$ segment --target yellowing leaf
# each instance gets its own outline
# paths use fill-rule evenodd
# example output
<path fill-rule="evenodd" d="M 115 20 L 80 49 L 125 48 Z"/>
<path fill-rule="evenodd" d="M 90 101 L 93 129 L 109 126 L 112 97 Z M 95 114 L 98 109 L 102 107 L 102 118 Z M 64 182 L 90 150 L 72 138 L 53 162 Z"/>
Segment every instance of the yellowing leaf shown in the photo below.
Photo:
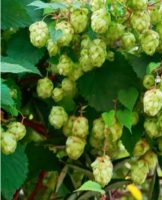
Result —
<path fill-rule="evenodd" d="M 137 188 L 137 186 L 133 184 L 129 184 L 127 187 L 128 190 L 131 194 L 136 200 L 142 200 L 142 195 L 141 191 Z"/>

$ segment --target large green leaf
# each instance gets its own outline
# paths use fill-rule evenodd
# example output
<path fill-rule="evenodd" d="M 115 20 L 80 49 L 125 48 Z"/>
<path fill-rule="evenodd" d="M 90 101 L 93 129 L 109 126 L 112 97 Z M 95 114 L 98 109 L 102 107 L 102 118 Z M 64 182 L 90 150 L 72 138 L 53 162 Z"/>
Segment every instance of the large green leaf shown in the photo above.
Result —
<path fill-rule="evenodd" d="M 121 103 L 127 108 L 132 111 L 135 104 L 137 100 L 139 94 L 136 88 L 132 87 L 130 88 L 129 88 L 126 90 L 120 90 L 118 93 L 118 99 L 120 102 Z"/>
<path fill-rule="evenodd" d="M 101 185 L 93 181 L 88 181 L 84 183 L 81 187 L 74 191 L 93 191 L 98 192 L 102 194 L 105 194 L 105 192 L 102 188 Z"/>
<path fill-rule="evenodd" d="M 119 90 L 128 88 L 132 86 L 133 86 L 137 87 L 138 81 L 137 76 L 123 56 L 119 55 L 116 55 L 116 61 L 114 62 L 105 62 L 103 67 L 99 69 L 94 70 L 88 73 L 81 77 L 78 83 L 79 89 L 80 94 L 88 101 L 89 105 L 93 107 L 97 110 L 99 111 L 103 111 L 111 109 L 114 107 L 114 99 L 118 98 L 117 97 L 117 94 Z"/>
<path fill-rule="evenodd" d="M 1 176 L 2 188 L 2 194 L 7 200 L 11 200 L 13 195 L 17 189 L 21 187 L 21 186 L 24 182 L 27 176 L 28 170 L 28 160 L 26 155 L 21 145 L 18 145 L 15 152 L 13 154 L 9 155 L 4 155 L 2 152 L 1 157 L 1 168 L 2 172 Z"/>
<path fill-rule="evenodd" d="M 41 19 L 40 16 L 41 13 L 39 12 L 33 11 L 35 10 L 30 7 L 27 7 L 27 3 L 28 4 L 32 2 L 32 0 L 12 0 L 2 0 L 1 5 L 2 11 L 1 16 L 2 14 L 2 29 L 17 28 L 21 28 L 25 27 L 29 25 L 33 22 Z"/>
<path fill-rule="evenodd" d="M 45 50 L 44 48 L 39 49 L 34 47 L 31 43 L 29 37 L 29 36 L 27 32 L 23 30 L 24 31 L 20 31 L 15 34 L 14 37 L 12 37 L 8 44 L 7 48 L 7 52 L 8 56 L 20 62 L 23 60 L 25 60 L 33 64 L 37 64 L 39 60 L 43 57 Z"/>
<path fill-rule="evenodd" d="M 112 110 L 108 112 L 104 112 L 102 115 L 102 117 L 106 126 L 108 127 L 112 126 L 115 122 L 115 110 Z"/>
<path fill-rule="evenodd" d="M 25 60 L 15 60 L 9 57 L 2 57 L 2 59 L 1 72 L 4 73 L 31 73 L 40 74 L 39 70 L 32 64 L 29 62 Z"/>

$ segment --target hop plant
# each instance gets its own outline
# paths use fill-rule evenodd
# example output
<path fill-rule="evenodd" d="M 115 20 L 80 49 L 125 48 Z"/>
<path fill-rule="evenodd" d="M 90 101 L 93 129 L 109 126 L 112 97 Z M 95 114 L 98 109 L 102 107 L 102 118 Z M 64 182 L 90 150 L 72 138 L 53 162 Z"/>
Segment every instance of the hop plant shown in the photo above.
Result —
<path fill-rule="evenodd" d="M 86 143 L 85 140 L 75 136 L 70 136 L 67 138 L 66 145 L 66 151 L 69 158 L 73 160 L 76 160 L 83 154 Z"/>
<path fill-rule="evenodd" d="M 157 24 L 155 30 L 156 28 L 156 32 L 160 35 L 159 36 L 162 41 L 162 22 L 161 22 Z"/>
<path fill-rule="evenodd" d="M 17 146 L 17 142 L 14 136 L 12 136 L 14 135 L 8 132 L 4 132 L 3 135 L 1 142 L 1 151 L 6 155 L 7 155 L 11 154 L 15 152 Z"/>
<path fill-rule="evenodd" d="M 86 138 L 87 134 L 88 136 L 89 130 L 89 126 L 87 118 L 81 116 L 79 117 L 78 117 L 74 120 L 73 125 L 72 131 L 72 135 L 82 138 Z"/>
<path fill-rule="evenodd" d="M 68 116 L 66 112 L 63 107 L 59 106 L 53 106 L 49 115 L 49 121 L 52 126 L 56 129 L 59 129 L 66 124 L 67 120 L 68 120 Z"/>
<path fill-rule="evenodd" d="M 73 39 L 74 31 L 73 27 L 72 26 L 69 22 L 65 21 L 60 21 L 62 22 L 57 23 L 55 27 L 56 30 L 61 30 L 62 34 L 61 35 L 58 39 L 57 41 L 59 45 L 60 44 L 62 46 L 68 46 L 72 40 Z"/>
<path fill-rule="evenodd" d="M 74 122 L 74 121 L 76 118 L 76 117 L 72 115 L 72 116 L 69 117 L 67 122 L 63 127 L 63 132 L 66 137 L 73 135 L 72 134 L 72 130 Z"/>
<path fill-rule="evenodd" d="M 146 163 L 141 159 L 137 161 L 131 165 L 131 178 L 133 182 L 140 185 L 145 182 L 147 175 L 149 171 L 149 169 L 147 163 Z"/>
<path fill-rule="evenodd" d="M 87 25 L 88 21 L 88 9 L 86 8 L 81 8 L 77 9 L 72 9 L 70 13 L 70 22 L 74 29 L 75 33 L 80 33 L 84 31 Z"/>
<path fill-rule="evenodd" d="M 47 43 L 47 49 L 50 57 L 54 56 L 58 53 L 59 49 L 59 48 L 56 42 L 53 42 L 52 39 L 49 39 Z"/>
<path fill-rule="evenodd" d="M 157 154 L 150 150 L 151 151 L 148 151 L 143 155 L 141 159 L 145 160 L 143 161 L 146 162 L 150 171 L 153 172 L 154 171 L 156 166 L 158 162 Z"/>
<path fill-rule="evenodd" d="M 91 26 L 93 31 L 97 33 L 105 33 L 107 31 L 110 24 L 111 20 L 110 14 L 108 13 L 106 9 L 100 8 L 102 9 L 97 10 L 92 13 L 91 20 Z"/>
<path fill-rule="evenodd" d="M 149 55 L 153 55 L 155 52 L 159 44 L 159 37 L 158 33 L 152 30 L 149 30 L 145 32 L 141 35 L 140 41 L 141 39 L 141 45 L 142 49 L 145 53 Z"/>
<path fill-rule="evenodd" d="M 157 119 L 155 118 L 146 118 L 145 122 L 144 123 L 144 127 L 145 131 L 149 137 L 154 138 L 159 137 L 159 133 L 157 123 Z"/>
<path fill-rule="evenodd" d="M 144 138 L 140 140 L 136 143 L 136 144 L 134 148 L 133 154 L 135 155 L 133 156 L 139 156 L 139 157 L 145 154 L 150 148 L 148 143 L 146 139 Z"/>
<path fill-rule="evenodd" d="M 128 33 L 124 33 L 121 39 L 122 41 L 122 46 L 125 50 L 129 50 L 133 48 L 135 45 L 136 40 L 134 34 L 130 32 L 126 32 Z"/>
<path fill-rule="evenodd" d="M 153 75 L 149 74 L 147 75 L 145 75 L 143 81 L 143 86 L 147 89 L 151 89 L 155 84 L 155 79 Z"/>
<path fill-rule="evenodd" d="M 145 113 L 150 116 L 154 116 L 158 114 L 158 113 L 162 107 L 162 92 L 158 89 L 151 89 L 153 90 L 148 90 L 147 93 L 146 91 L 143 99 L 144 111 Z"/>
<path fill-rule="evenodd" d="M 149 29 L 150 25 L 150 16 L 147 12 L 143 11 L 144 12 L 135 11 L 137 12 L 133 12 L 133 14 L 132 14 L 130 19 L 131 25 L 135 31 L 139 32 L 140 33 L 141 33 Z"/>
<path fill-rule="evenodd" d="M 48 28 L 46 23 L 42 21 L 38 21 L 30 25 L 29 29 L 30 33 L 30 40 L 33 45 L 34 46 L 38 48 L 40 48 L 46 45 L 47 41 L 49 37 Z"/>
<path fill-rule="evenodd" d="M 103 140 L 104 138 L 104 132 L 105 126 L 104 122 L 102 118 L 97 118 L 99 119 L 96 119 L 93 121 L 92 134 L 95 139 L 99 140 Z"/>
<path fill-rule="evenodd" d="M 127 4 L 132 8 L 135 10 L 145 10 L 146 9 L 148 4 L 148 0 L 137 0 L 139 1 L 133 0 L 127 0 Z"/>
<path fill-rule="evenodd" d="M 38 97 L 42 98 L 43 99 L 49 98 L 52 94 L 53 86 L 53 82 L 49 79 L 46 77 L 44 78 L 43 78 L 39 80 L 38 79 L 37 85 L 37 89 L 36 87 Z"/>
<path fill-rule="evenodd" d="M 58 65 L 57 66 L 58 71 L 60 75 L 62 75 L 67 76 L 71 74 L 73 69 L 73 65 L 74 65 L 71 59 L 66 55 L 61 55 L 59 61 Z"/>
<path fill-rule="evenodd" d="M 85 72 L 92 70 L 94 67 L 91 62 L 89 55 L 89 49 L 84 48 L 84 49 L 81 50 L 79 61 L 81 67 L 84 73 Z"/>
<path fill-rule="evenodd" d="M 132 126 L 138 125 L 137 124 L 139 120 L 139 116 L 138 112 L 134 111 L 133 113 L 132 111 Z"/>
<path fill-rule="evenodd" d="M 24 125 L 22 123 L 18 122 L 10 122 L 8 126 L 8 131 L 7 132 L 11 134 L 15 139 L 17 141 L 21 140 L 26 134 L 26 129 Z"/>
<path fill-rule="evenodd" d="M 52 91 L 52 99 L 56 102 L 58 102 L 62 100 L 64 96 L 64 92 L 62 88 L 57 87 L 53 89 L 55 90 Z"/>
<path fill-rule="evenodd" d="M 94 132 L 91 132 L 91 134 L 89 140 L 90 145 L 94 148 L 98 150 L 102 150 L 102 149 L 104 145 L 104 141 L 105 140 L 96 138 Z"/>
<path fill-rule="evenodd" d="M 122 135 L 123 131 L 123 126 L 120 124 L 121 123 L 116 120 L 114 124 L 111 126 L 110 126 L 108 130 L 109 130 L 108 133 L 108 137 L 111 138 L 112 141 L 114 142 L 118 140 Z"/>
<path fill-rule="evenodd" d="M 72 73 L 68 76 L 70 80 L 75 81 L 79 79 L 83 74 L 83 73 L 82 69 L 79 63 L 75 63 L 73 67 Z"/>
<path fill-rule="evenodd" d="M 160 5 L 156 5 L 153 7 L 154 8 L 150 10 L 151 22 L 153 25 L 156 25 L 162 22 L 162 5 L 158 6 Z"/>
<path fill-rule="evenodd" d="M 106 50 L 106 46 L 104 42 L 100 39 L 95 39 L 94 41 L 93 39 L 93 43 L 92 41 L 89 48 L 89 58 L 92 65 L 93 66 L 97 67 L 101 67 L 104 62 L 106 59 L 107 54 Z"/>
<path fill-rule="evenodd" d="M 102 157 L 97 157 L 96 159 L 91 165 L 93 172 L 94 177 L 96 182 L 97 182 L 103 187 L 107 185 L 110 181 L 112 177 L 113 173 L 113 166 L 109 157 L 109 156 L 106 155 Z"/>
<path fill-rule="evenodd" d="M 111 61 L 109 62 L 113 62 L 115 58 L 115 53 L 114 52 L 109 50 L 108 52 L 107 50 L 106 60 Z"/>

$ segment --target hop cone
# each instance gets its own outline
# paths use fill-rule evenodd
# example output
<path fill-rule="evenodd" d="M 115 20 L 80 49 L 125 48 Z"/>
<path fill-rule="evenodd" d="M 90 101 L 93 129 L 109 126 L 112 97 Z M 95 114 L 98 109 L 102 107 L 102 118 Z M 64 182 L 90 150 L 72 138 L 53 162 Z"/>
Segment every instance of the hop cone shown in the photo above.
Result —
<path fill-rule="evenodd" d="M 105 2 L 104 0 L 91 0 L 89 1 L 90 7 L 93 12 L 102 8 L 105 8 L 106 7 Z"/>
<path fill-rule="evenodd" d="M 57 66 L 58 71 L 60 75 L 62 75 L 67 76 L 71 74 L 73 69 L 73 63 L 71 59 L 67 56 L 65 55 L 61 55 L 59 61 L 58 65 Z"/>
<path fill-rule="evenodd" d="M 50 57 L 55 56 L 58 52 L 59 49 L 57 43 L 53 42 L 52 39 L 49 39 L 47 43 L 47 49 Z"/>
<path fill-rule="evenodd" d="M 81 67 L 79 63 L 75 63 L 73 67 L 72 73 L 69 75 L 69 79 L 73 81 L 75 81 L 79 79 L 83 74 L 82 68 Z"/>
<path fill-rule="evenodd" d="M 145 182 L 147 175 L 149 171 L 149 169 L 147 163 L 146 164 L 143 160 L 140 160 L 136 161 L 133 165 L 132 163 L 131 170 L 131 178 L 133 182 L 140 185 Z"/>
<path fill-rule="evenodd" d="M 74 116 L 70 116 L 68 119 L 67 123 L 64 125 L 63 130 L 64 135 L 67 137 L 71 135 L 72 135 L 72 131 L 74 120 L 77 118 Z"/>
<path fill-rule="evenodd" d="M 151 89 L 153 90 L 148 90 L 145 94 L 143 99 L 144 111 L 147 115 L 152 116 L 153 116 L 157 115 L 160 110 L 162 107 L 162 92 L 158 89 Z"/>
<path fill-rule="evenodd" d="M 4 132 L 3 137 L 1 141 L 1 150 L 4 154 L 8 155 L 14 153 L 16 149 L 17 143 L 14 136 L 11 134 L 7 132 Z"/>
<path fill-rule="evenodd" d="M 38 21 L 30 25 L 29 29 L 30 33 L 30 38 L 31 42 L 33 45 L 34 46 L 40 48 L 46 45 L 49 35 L 48 34 L 48 28 L 46 23 L 42 21 Z"/>
<path fill-rule="evenodd" d="M 84 31 L 87 25 L 88 19 L 88 9 L 86 8 L 82 8 L 78 9 L 72 9 L 70 15 L 70 22 L 74 29 L 75 33 L 80 33 Z"/>
<path fill-rule="evenodd" d="M 135 10 L 145 10 L 146 9 L 148 4 L 148 0 L 127 0 L 128 5 Z"/>
<path fill-rule="evenodd" d="M 111 137 L 112 141 L 114 142 L 118 140 L 122 135 L 123 131 L 123 127 L 117 120 L 110 128 L 109 126 L 110 134 L 108 131 L 108 137 Z"/>
<path fill-rule="evenodd" d="M 141 35 L 141 46 L 143 51 L 148 55 L 153 55 L 155 52 L 159 44 L 159 37 L 158 33 L 152 30 L 149 30 L 145 32 Z"/>
<path fill-rule="evenodd" d="M 49 121 L 52 126 L 56 129 L 60 129 L 67 121 L 68 120 L 68 116 L 63 107 L 59 106 L 53 106 L 49 115 Z"/>
<path fill-rule="evenodd" d="M 162 5 L 158 6 L 160 5 L 156 5 L 153 7 L 154 8 L 150 10 L 151 22 L 153 25 L 156 25 L 162 22 Z"/>
<path fill-rule="evenodd" d="M 73 97 L 75 95 L 76 91 L 76 83 L 68 78 L 64 78 L 62 81 L 61 85 L 65 95 L 72 96 Z"/>
<path fill-rule="evenodd" d="M 97 33 L 105 33 L 107 31 L 111 21 L 110 15 L 107 11 L 106 9 L 100 9 L 98 10 L 97 10 L 92 13 L 91 20 L 91 26 L 93 31 Z"/>
<path fill-rule="evenodd" d="M 143 81 L 143 86 L 147 89 L 151 89 L 155 84 L 155 79 L 153 75 L 149 74 L 147 75 L 145 75 Z"/>
<path fill-rule="evenodd" d="M 70 159 L 75 160 L 76 160 L 83 154 L 86 143 L 84 139 L 79 138 L 75 136 L 70 136 L 67 138 L 66 145 L 66 151 Z"/>
<path fill-rule="evenodd" d="M 43 99 L 49 98 L 52 94 L 53 86 L 53 84 L 51 80 L 46 77 L 45 78 L 38 80 L 37 84 L 37 88 L 36 88 L 38 96 L 39 97 Z"/>
<path fill-rule="evenodd" d="M 151 151 L 146 152 L 142 158 L 144 161 L 145 162 L 148 164 L 148 167 L 151 172 L 153 172 L 154 171 L 156 166 L 158 162 L 157 154 L 150 150 Z"/>
<path fill-rule="evenodd" d="M 150 148 L 148 143 L 145 138 L 140 140 L 136 143 L 136 144 L 134 148 L 133 154 L 135 155 L 133 156 L 141 156 L 145 154 Z"/>
<path fill-rule="evenodd" d="M 79 117 L 78 117 L 74 120 L 73 125 L 72 131 L 72 135 L 82 138 L 86 138 L 86 137 L 88 134 L 89 127 L 87 118 L 81 116 Z"/>
<path fill-rule="evenodd" d="M 150 17 L 148 13 L 146 12 L 141 12 L 137 11 L 139 12 L 134 12 L 131 16 L 130 21 L 133 28 L 135 30 L 140 33 L 141 33 L 149 29 L 150 23 Z"/>
<path fill-rule="evenodd" d="M 100 139 L 98 140 L 103 140 L 104 138 L 104 133 L 105 125 L 102 119 L 103 118 L 97 118 L 99 119 L 95 119 L 93 122 L 92 133 L 93 137 L 97 139 L 97 140 Z"/>
<path fill-rule="evenodd" d="M 24 125 L 22 123 L 18 122 L 11 122 L 8 126 L 8 132 L 13 135 L 16 141 L 18 141 L 22 139 L 26 134 L 26 129 Z"/>
<path fill-rule="evenodd" d="M 148 135 L 149 137 L 154 138 L 159 137 L 159 133 L 157 123 L 157 119 L 155 118 L 146 118 L 145 122 L 144 123 L 144 127 L 145 131 Z"/>
<path fill-rule="evenodd" d="M 124 33 L 124 35 L 122 37 L 122 47 L 127 50 L 128 50 L 132 49 L 135 45 L 136 40 L 134 34 L 133 34 L 129 32 L 128 33 Z"/>
<path fill-rule="evenodd" d="M 113 173 L 113 166 L 109 157 L 107 155 L 102 157 L 97 157 L 96 159 L 91 165 L 93 172 L 94 177 L 96 182 L 98 182 L 103 187 L 107 185 L 110 181 L 112 177 Z"/>
<path fill-rule="evenodd" d="M 52 99 L 56 102 L 58 102 L 62 100 L 64 95 L 64 92 L 62 88 L 59 88 L 58 87 L 54 88 L 54 90 L 52 92 Z"/>
<path fill-rule="evenodd" d="M 61 35 L 58 40 L 57 42 L 62 46 L 68 46 L 72 40 L 73 39 L 74 31 L 72 26 L 69 22 L 65 21 L 61 21 L 63 22 L 58 22 L 60 23 L 56 24 L 56 30 L 60 30 L 62 31 Z"/>

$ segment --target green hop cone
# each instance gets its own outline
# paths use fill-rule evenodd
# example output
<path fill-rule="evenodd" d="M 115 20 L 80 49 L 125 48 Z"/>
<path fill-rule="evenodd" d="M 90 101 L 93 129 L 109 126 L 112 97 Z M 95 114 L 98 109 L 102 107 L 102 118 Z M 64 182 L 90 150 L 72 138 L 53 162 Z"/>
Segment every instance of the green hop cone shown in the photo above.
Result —
<path fill-rule="evenodd" d="M 148 55 L 153 55 L 155 52 L 159 44 L 159 37 L 158 33 L 152 30 L 149 30 L 145 32 L 141 35 L 141 38 L 140 36 L 142 50 Z"/>
<path fill-rule="evenodd" d="M 159 133 L 157 123 L 157 119 L 155 118 L 146 118 L 145 122 L 144 123 L 144 127 L 145 131 L 149 137 L 154 138 L 159 137 Z"/>
<path fill-rule="evenodd" d="M 106 59 L 107 60 L 111 62 L 113 62 L 115 59 L 115 53 L 112 51 L 108 50 L 107 52 Z"/>
<path fill-rule="evenodd" d="M 145 75 L 143 81 L 143 86 L 147 89 L 151 89 L 155 84 L 155 79 L 153 75 L 149 74 L 147 75 Z"/>
<path fill-rule="evenodd" d="M 88 9 L 86 8 L 81 8 L 77 9 L 72 9 L 70 13 L 70 22 L 74 29 L 75 33 L 80 33 L 84 31 L 87 25 L 88 21 Z"/>
<path fill-rule="evenodd" d="M 49 35 L 48 32 L 48 28 L 46 23 L 42 21 L 38 21 L 30 25 L 29 29 L 30 33 L 30 40 L 33 45 L 34 46 L 40 48 L 46 45 Z"/>
<path fill-rule="evenodd" d="M 64 108 L 60 106 L 53 106 L 49 115 L 49 121 L 52 126 L 56 129 L 60 129 L 61 127 L 65 125 L 68 119 L 68 116 Z"/>
<path fill-rule="evenodd" d="M 87 118 L 81 116 L 79 117 L 78 117 L 74 120 L 73 125 L 72 131 L 72 135 L 82 138 L 86 138 L 87 134 L 88 136 L 89 130 L 89 126 Z"/>
<path fill-rule="evenodd" d="M 150 18 L 149 13 L 145 12 L 146 11 L 141 12 L 137 11 L 138 12 L 134 12 L 131 16 L 130 20 L 132 28 L 136 31 L 140 33 L 141 33 L 149 29 L 150 25 Z"/>
<path fill-rule="evenodd" d="M 137 161 L 131 165 L 131 178 L 133 182 L 140 185 L 145 182 L 145 181 L 147 177 L 147 173 L 148 175 L 149 169 L 147 163 L 146 163 L 141 159 Z"/>
<path fill-rule="evenodd" d="M 49 79 L 46 77 L 45 78 L 39 79 L 37 83 L 37 89 L 36 87 L 38 97 L 42 98 L 43 99 L 49 98 L 52 94 L 53 86 L 53 82 Z"/>
<path fill-rule="evenodd" d="M 154 6 L 153 9 L 150 10 L 151 22 L 153 25 L 157 25 L 157 24 L 162 22 L 162 5 L 159 6 L 158 4 Z"/>
<path fill-rule="evenodd" d="M 122 136 L 123 130 L 123 125 L 119 124 L 121 123 L 116 120 L 114 124 L 108 128 L 108 133 L 107 131 L 108 135 L 107 133 L 108 137 L 110 137 L 111 138 L 113 142 L 115 142 Z"/>
<path fill-rule="evenodd" d="M 62 88 L 59 88 L 58 87 L 54 88 L 54 90 L 52 92 L 52 99 L 56 102 L 58 102 L 62 100 L 64 96 L 64 92 Z"/>
<path fill-rule="evenodd" d="M 63 31 L 62 32 L 60 36 L 57 41 L 59 45 L 64 46 L 68 46 L 72 40 L 73 39 L 74 31 L 73 27 L 72 26 L 69 22 L 65 21 L 60 21 L 62 22 L 57 23 L 55 27 L 56 31 L 57 30 Z"/>
<path fill-rule="evenodd" d="M 66 151 L 69 158 L 73 160 L 76 160 L 83 154 L 86 143 L 86 141 L 85 140 L 75 136 L 70 136 L 67 138 L 66 145 Z"/>
<path fill-rule="evenodd" d="M 143 99 L 144 112 L 148 115 L 150 116 L 154 116 L 158 114 L 158 113 L 162 107 L 162 92 L 158 89 L 154 89 L 146 91 Z"/>
<path fill-rule="evenodd" d="M 93 136 L 94 137 L 98 140 L 103 140 L 105 136 L 104 137 L 104 132 L 105 126 L 104 122 L 102 118 L 97 118 L 99 119 L 95 119 L 93 122 L 92 132 Z"/>
<path fill-rule="evenodd" d="M 157 33 L 158 33 L 161 40 L 162 40 L 162 22 L 161 22 L 157 24 L 156 28 L 155 28 Z"/>
<path fill-rule="evenodd" d="M 135 10 L 145 10 L 146 9 L 148 4 L 148 0 L 137 0 L 139 1 L 135 0 L 127 0 L 127 4 L 132 8 Z"/>
<path fill-rule="evenodd" d="M 118 46 L 118 40 L 120 40 L 123 35 L 125 31 L 125 28 L 122 24 L 114 22 L 111 22 L 110 26 L 109 26 L 108 30 L 105 35 L 106 40 L 107 44 L 111 46 L 111 47 L 115 47 Z"/>
<path fill-rule="evenodd" d="M 104 145 L 104 140 L 103 139 L 99 139 L 95 137 L 94 132 L 91 132 L 91 134 L 89 140 L 90 145 L 94 148 L 98 150 L 102 150 L 102 149 Z"/>
<path fill-rule="evenodd" d="M 66 55 L 61 55 L 59 61 L 58 65 L 57 66 L 58 71 L 60 75 L 67 76 L 71 74 L 73 69 L 73 65 L 74 65 L 71 59 Z"/>
<path fill-rule="evenodd" d="M 68 78 L 64 78 L 62 81 L 61 85 L 64 92 L 65 97 L 66 96 L 70 96 L 73 97 L 76 93 L 76 83 Z"/>
<path fill-rule="evenodd" d="M 110 24 L 111 20 L 110 14 L 108 13 L 106 9 L 100 8 L 102 9 L 97 10 L 92 13 L 91 20 L 91 26 L 93 31 L 97 33 L 105 33 L 107 31 Z"/>
<path fill-rule="evenodd" d="M 1 141 L 1 151 L 6 155 L 8 155 L 14 153 L 16 149 L 17 145 L 17 141 L 16 141 L 14 136 L 8 132 L 5 132 L 3 135 L 3 137 Z"/>
<path fill-rule="evenodd" d="M 106 59 L 107 54 L 106 49 L 106 44 L 100 39 L 96 39 L 92 41 L 89 47 L 89 58 L 92 65 L 92 66 L 97 67 L 101 67 L 105 61 Z"/>
<path fill-rule="evenodd" d="M 125 33 L 124 33 L 121 39 L 122 41 L 122 46 L 125 50 L 129 50 L 133 48 L 135 45 L 136 40 L 134 34 L 129 32 Z"/>
<path fill-rule="evenodd" d="M 110 181 L 112 177 L 113 173 L 113 166 L 111 161 L 109 157 L 109 156 L 106 155 L 102 157 L 97 157 L 96 159 L 91 165 L 93 172 L 94 177 L 96 182 L 97 182 L 103 187 L 107 185 Z"/>
<path fill-rule="evenodd" d="M 58 53 L 59 49 L 58 45 L 56 44 L 58 43 L 53 42 L 52 39 L 49 39 L 47 43 L 47 49 L 50 57 L 54 56 Z"/>
<path fill-rule="evenodd" d="M 75 63 L 73 67 L 72 73 L 68 76 L 70 80 L 75 81 L 79 79 L 83 74 L 83 73 L 82 69 L 79 63 Z"/>
<path fill-rule="evenodd" d="M 92 70 L 94 67 L 91 62 L 89 54 L 89 49 L 83 48 L 81 51 L 79 61 L 81 67 L 84 73 L 85 72 Z"/>
<path fill-rule="evenodd" d="M 72 132 L 73 124 L 76 118 L 75 116 L 70 116 L 68 119 L 67 123 L 63 126 L 63 132 L 66 137 L 73 135 L 72 134 Z"/>
<path fill-rule="evenodd" d="M 89 3 L 90 7 L 93 12 L 102 8 L 105 8 L 106 6 L 105 1 L 103 0 L 90 0 Z"/>
<path fill-rule="evenodd" d="M 24 125 L 22 123 L 18 122 L 11 122 L 8 126 L 8 133 L 9 133 L 13 135 L 16 141 L 18 141 L 22 139 L 26 134 L 26 129 Z"/>
<path fill-rule="evenodd" d="M 150 150 L 151 151 L 148 151 L 143 155 L 141 159 L 145 160 L 143 161 L 146 162 L 150 171 L 153 172 L 155 169 L 158 162 L 157 154 Z"/>
<path fill-rule="evenodd" d="M 140 156 L 139 157 L 145 154 L 150 148 L 148 143 L 146 139 L 144 138 L 140 140 L 135 144 L 134 151 L 133 152 L 134 156 L 138 156 L 136 157 Z"/>

